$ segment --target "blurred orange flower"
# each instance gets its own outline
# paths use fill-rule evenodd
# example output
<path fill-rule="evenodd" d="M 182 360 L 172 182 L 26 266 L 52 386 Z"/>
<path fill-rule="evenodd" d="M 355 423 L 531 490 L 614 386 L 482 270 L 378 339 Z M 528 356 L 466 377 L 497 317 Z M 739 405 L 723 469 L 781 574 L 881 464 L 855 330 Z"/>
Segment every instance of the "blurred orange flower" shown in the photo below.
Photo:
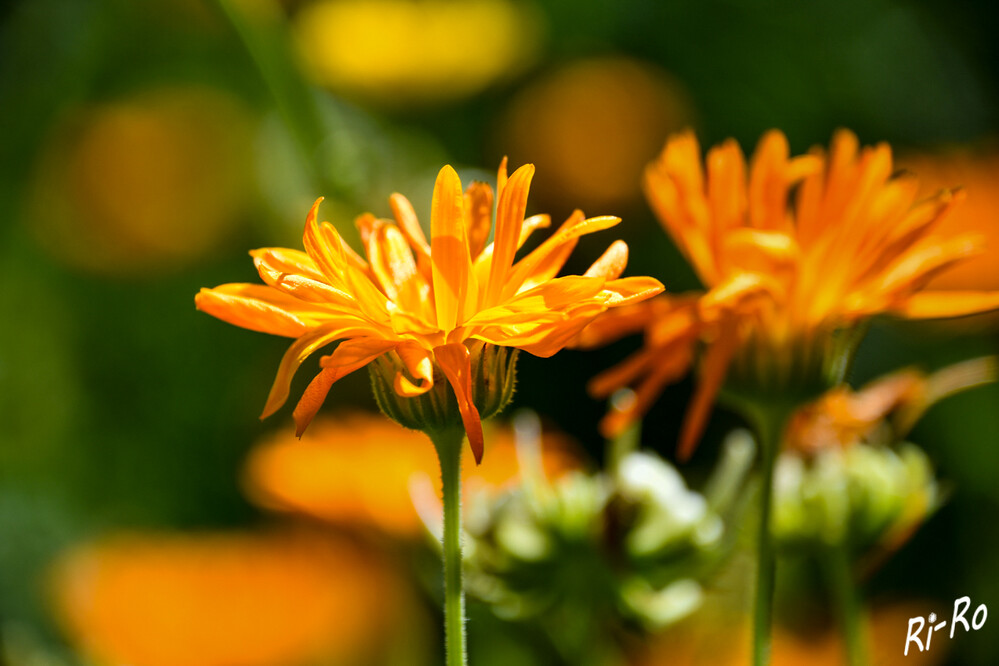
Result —
<path fill-rule="evenodd" d="M 191 86 L 153 88 L 111 102 L 70 111 L 55 125 L 41 153 L 35 175 L 29 213 L 31 226 L 40 243 L 57 257 L 88 271 L 127 275 L 171 268 L 197 259 L 219 245 L 236 227 L 251 180 L 248 158 L 250 117 L 235 99 L 220 90 Z"/>
<path fill-rule="evenodd" d="M 439 172 L 433 195 L 429 244 L 407 199 L 396 193 L 390 199 L 397 224 L 365 214 L 357 220 L 368 261 L 353 253 L 330 223 L 317 223 L 318 200 L 307 217 L 304 239 L 305 252 L 282 248 L 262 248 L 251 253 L 265 285 L 229 284 L 199 292 L 196 307 L 229 323 L 259 331 L 297 338 L 283 358 L 262 415 L 269 416 L 287 400 L 293 374 L 308 355 L 338 340 L 344 341 L 320 362 L 322 370 L 311 382 L 293 413 L 300 436 L 319 409 L 334 381 L 386 354 L 394 354 L 402 368 L 394 375 L 394 393 L 405 398 L 424 395 L 443 377 L 450 383 L 476 462 L 481 461 L 483 450 L 481 419 L 472 394 L 473 358 L 479 358 L 485 345 L 519 349 L 547 358 L 564 347 L 583 327 L 606 309 L 646 299 L 662 291 L 661 283 L 648 277 L 619 278 L 627 261 L 627 246 L 618 240 L 581 276 L 556 277 L 580 236 L 617 225 L 619 218 L 607 216 L 586 219 L 578 210 L 551 237 L 516 263 L 515 254 L 533 230 L 550 224 L 546 215 L 524 218 L 534 166 L 524 165 L 507 178 L 505 160 L 499 171 L 494 244 L 486 244 L 493 221 L 493 189 L 486 184 L 473 182 L 463 194 L 458 174 L 448 165 Z"/>
<path fill-rule="evenodd" d="M 955 317 L 999 308 L 999 291 L 938 291 L 926 288 L 931 279 L 982 251 L 981 237 L 972 233 L 956 234 L 938 230 L 937 224 L 963 195 L 949 190 L 916 204 L 918 183 L 910 174 L 895 175 L 888 144 L 861 148 L 852 132 L 840 131 L 834 137 L 828 155 L 818 146 L 807 155 L 791 159 L 785 135 L 773 130 L 762 138 L 748 167 L 739 147 L 732 139 L 709 151 L 705 173 L 697 140 L 690 131 L 670 138 L 659 158 L 646 169 L 645 188 L 654 212 L 697 272 L 707 292 L 673 300 L 660 299 L 611 314 L 582 336 L 581 344 L 602 343 L 633 331 L 644 330 L 646 343 L 641 352 L 593 380 L 591 390 L 602 397 L 623 386 L 638 384 L 633 409 L 610 414 L 602 425 L 606 433 L 616 433 L 647 410 L 664 386 L 688 371 L 698 342 L 707 345 L 701 363 L 701 377 L 680 436 L 679 455 L 688 458 L 696 445 L 715 397 L 726 378 L 757 393 L 779 393 L 788 387 L 820 384 L 839 354 L 837 333 L 881 312 L 912 319 Z"/>
<path fill-rule="evenodd" d="M 914 155 L 900 159 L 900 167 L 918 174 L 921 185 L 921 195 L 927 195 L 946 186 L 960 185 L 967 194 L 966 201 L 941 222 L 939 230 L 948 233 L 974 232 L 983 236 L 987 246 L 987 251 L 934 278 L 930 286 L 941 289 L 999 289 L 999 177 L 999 152 L 972 153 L 969 149 L 947 153 Z"/>
<path fill-rule="evenodd" d="M 997 364 L 995 357 L 985 357 L 951 365 L 929 375 L 914 369 L 904 369 L 878 379 L 855 391 L 845 385 L 836 387 L 825 393 L 817 400 L 798 409 L 789 421 L 785 435 L 785 442 L 788 447 L 805 454 L 813 454 L 828 448 L 843 448 L 866 440 L 882 427 L 889 416 L 894 415 L 894 437 L 889 443 L 897 441 L 904 436 L 926 410 L 940 400 L 956 392 L 996 380 Z"/>
<path fill-rule="evenodd" d="M 372 525 L 389 533 L 407 537 L 419 532 L 423 527 L 409 494 L 409 479 L 418 472 L 439 479 L 437 459 L 424 434 L 403 428 L 381 415 L 353 412 L 317 420 L 306 436 L 299 441 L 287 433 L 278 433 L 251 452 L 244 473 L 244 484 L 251 499 L 262 506 L 283 511 L 297 511 L 338 523 Z M 520 472 L 514 433 L 509 427 L 496 427 L 489 430 L 490 454 L 481 465 L 465 465 L 462 474 L 463 493 L 467 498 L 476 493 L 498 491 L 519 482 Z M 572 444 L 563 434 L 545 431 L 542 441 L 543 470 L 552 479 L 580 466 Z"/>
<path fill-rule="evenodd" d="M 121 536 L 69 552 L 54 566 L 53 587 L 56 610 L 71 639 L 88 656 L 108 666 L 266 666 L 310 662 L 318 658 L 356 659 L 361 652 L 369 653 L 399 619 L 406 599 L 400 578 L 378 557 L 357 546 L 304 533 L 287 532 L 270 534 L 142 535 Z"/>

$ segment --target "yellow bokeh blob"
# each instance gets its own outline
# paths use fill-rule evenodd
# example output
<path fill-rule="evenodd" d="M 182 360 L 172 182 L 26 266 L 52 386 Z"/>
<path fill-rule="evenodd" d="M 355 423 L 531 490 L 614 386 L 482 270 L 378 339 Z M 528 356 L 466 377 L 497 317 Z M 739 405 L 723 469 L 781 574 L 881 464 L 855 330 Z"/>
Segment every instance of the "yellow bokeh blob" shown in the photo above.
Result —
<path fill-rule="evenodd" d="M 530 4 L 496 0 L 470 0 L 466 2 L 451 2 L 444 0 L 350 0 L 339 2 L 321 0 L 306 5 L 294 16 L 294 30 L 306 68 L 316 81 L 331 88 L 391 105 L 418 102 L 446 101 L 471 96 L 491 84 L 521 70 L 534 59 L 542 33 L 537 12 Z"/>

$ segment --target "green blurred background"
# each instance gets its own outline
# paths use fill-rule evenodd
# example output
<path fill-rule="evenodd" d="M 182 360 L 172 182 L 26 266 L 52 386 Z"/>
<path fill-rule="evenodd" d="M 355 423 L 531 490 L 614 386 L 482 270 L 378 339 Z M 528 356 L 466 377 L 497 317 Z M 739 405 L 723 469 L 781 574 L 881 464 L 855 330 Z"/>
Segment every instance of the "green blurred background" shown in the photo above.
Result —
<path fill-rule="evenodd" d="M 796 153 L 827 141 L 836 127 L 851 127 L 865 143 L 888 140 L 899 155 L 959 157 L 978 169 L 981 229 L 999 241 L 999 175 L 993 155 L 999 120 L 999 24 L 991 2 L 924 3 L 881 0 L 578 3 L 564 0 L 454 3 L 348 3 L 253 0 L 21 0 L 0 7 L 0 629 L 58 651 L 62 640 L 45 601 L 44 573 L 50 559 L 68 545 L 124 528 L 232 528 L 264 520 L 239 490 L 238 471 L 247 452 L 264 434 L 290 426 L 290 407 L 263 423 L 256 419 L 287 341 L 236 329 L 195 311 L 193 297 L 200 287 L 257 279 L 246 250 L 264 246 L 299 247 L 304 214 L 317 195 L 327 196 L 322 215 L 346 231 L 361 211 L 387 216 L 390 192 L 407 194 L 426 223 L 433 180 L 442 163 L 455 164 L 464 180 L 493 178 L 501 156 L 539 166 L 529 209 L 562 220 L 575 208 L 625 218 L 617 231 L 633 247 L 629 273 L 654 275 L 676 292 L 698 285 L 648 210 L 637 187 L 641 166 L 657 153 L 668 133 L 692 125 L 705 146 L 734 136 L 748 153 L 763 130 L 782 128 Z M 869 584 L 872 597 L 929 599 L 944 614 L 959 595 L 999 610 L 999 483 L 999 386 L 975 390 L 934 407 L 914 433 L 953 490 L 949 502 Z M 595 427 L 604 407 L 585 395 L 585 382 L 639 344 L 632 339 L 595 353 L 567 351 L 545 361 L 522 355 L 515 406 L 529 406 L 578 439 L 598 461 L 603 447 Z M 913 362 L 929 368 L 999 350 L 995 319 L 946 326 L 875 324 L 853 369 L 856 383 Z M 669 389 L 646 421 L 642 442 L 669 458 L 690 392 L 690 380 Z M 999 634 L 990 625 L 949 642 L 949 662 L 985 664 L 999 656 Z M 338 383 L 326 404 L 373 407 L 364 372 Z M 690 471 L 706 469 L 734 417 L 718 410 Z M 999 289 L 999 249 L 955 286 Z M 616 235 L 584 238 L 567 270 L 579 273 Z M 303 389 L 310 373 L 302 371 L 292 395 Z"/>

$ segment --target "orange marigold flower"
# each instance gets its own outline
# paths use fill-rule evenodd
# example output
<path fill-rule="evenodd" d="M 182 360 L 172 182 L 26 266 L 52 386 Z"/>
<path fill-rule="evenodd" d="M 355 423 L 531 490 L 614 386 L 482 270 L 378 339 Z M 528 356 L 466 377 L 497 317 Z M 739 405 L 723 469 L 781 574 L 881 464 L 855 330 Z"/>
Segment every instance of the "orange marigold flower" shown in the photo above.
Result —
<path fill-rule="evenodd" d="M 994 381 L 999 370 L 996 357 L 983 357 L 951 365 L 928 375 L 912 368 L 901 370 L 880 378 L 855 391 L 845 385 L 835 387 L 813 402 L 799 408 L 789 420 L 784 438 L 788 447 L 805 454 L 813 454 L 825 449 L 847 447 L 869 439 L 885 426 L 888 418 L 892 416 L 891 431 L 896 437 L 889 442 L 896 441 L 905 435 L 928 408 L 940 400 L 960 391 Z"/>
<path fill-rule="evenodd" d="M 424 434 L 401 427 L 381 415 L 354 412 L 337 414 L 335 418 L 317 419 L 301 442 L 285 432 L 277 433 L 250 453 L 244 473 L 244 484 L 251 499 L 265 508 L 304 513 L 337 523 L 372 525 L 392 534 L 410 536 L 422 530 L 422 524 L 410 498 L 409 482 L 415 473 L 439 478 L 437 459 Z M 507 426 L 489 430 L 490 456 L 480 465 L 464 465 L 462 473 L 463 494 L 467 497 L 480 492 L 499 491 L 520 481 L 520 469 L 513 430 Z M 542 440 L 542 465 L 547 477 L 555 478 L 580 466 L 574 445 L 561 433 L 545 431 Z"/>
<path fill-rule="evenodd" d="M 637 399 L 628 411 L 609 414 L 602 427 L 612 435 L 645 412 L 664 387 L 690 369 L 698 343 L 705 344 L 700 379 L 680 437 L 679 456 L 688 457 L 694 449 L 716 395 L 725 381 L 758 393 L 778 394 L 793 385 L 804 395 L 823 384 L 841 353 L 841 332 L 881 312 L 912 319 L 956 317 L 999 308 L 999 291 L 937 291 L 925 288 L 934 277 L 982 251 L 981 237 L 974 233 L 942 233 L 936 225 L 964 194 L 952 189 L 917 203 L 918 182 L 912 175 L 894 173 L 890 146 L 860 147 L 854 133 L 837 131 L 828 154 L 818 146 L 802 157 L 790 157 L 786 137 L 776 130 L 764 135 L 748 165 L 737 143 L 731 139 L 709 151 L 703 168 L 700 148 L 692 131 L 671 137 L 657 160 L 647 167 L 644 184 L 652 209 L 699 276 L 707 291 L 674 299 L 662 298 L 611 313 L 580 337 L 580 345 L 602 343 L 633 331 L 645 331 L 645 347 L 636 355 L 594 379 L 590 390 L 600 397 L 626 385 L 637 385 Z"/>
<path fill-rule="evenodd" d="M 197 535 L 122 535 L 72 550 L 62 557 L 53 569 L 52 586 L 55 608 L 72 641 L 88 656 L 108 666 L 248 666 L 354 660 L 362 653 L 371 654 L 390 629 L 404 620 L 404 610 L 414 608 L 401 577 L 381 558 L 359 546 L 304 532 L 282 532 L 270 534 L 220 533 Z"/>
<path fill-rule="evenodd" d="M 618 240 L 581 276 L 556 277 L 580 236 L 617 225 L 619 218 L 607 216 L 587 218 L 578 210 L 548 239 L 517 262 L 514 255 L 533 230 L 550 225 L 548 216 L 524 217 L 534 166 L 524 165 L 507 178 L 505 159 L 499 170 L 494 243 L 486 244 L 492 225 L 493 189 L 484 183 L 472 183 L 464 193 L 457 173 L 448 165 L 439 172 L 433 195 L 429 244 L 409 201 L 398 193 L 389 198 L 396 223 L 364 214 L 357 221 L 368 261 L 353 252 L 329 223 L 317 223 L 318 200 L 307 217 L 303 252 L 284 248 L 265 248 L 250 252 L 265 285 L 229 284 L 199 292 L 196 307 L 231 324 L 296 339 L 283 358 L 262 415 L 269 416 L 287 400 L 293 374 L 309 354 L 342 339 L 332 354 L 320 358 L 321 371 L 311 382 L 295 410 L 296 434 L 301 435 L 320 407 L 335 380 L 390 353 L 399 365 L 393 381 L 395 394 L 407 398 L 424 395 L 443 377 L 451 385 L 476 462 L 482 460 L 483 442 L 480 415 L 473 394 L 473 358 L 485 353 L 482 346 L 522 349 L 544 358 L 557 352 L 599 314 L 612 307 L 640 301 L 663 291 L 660 282 L 648 277 L 620 278 L 627 260 L 627 246 Z"/>

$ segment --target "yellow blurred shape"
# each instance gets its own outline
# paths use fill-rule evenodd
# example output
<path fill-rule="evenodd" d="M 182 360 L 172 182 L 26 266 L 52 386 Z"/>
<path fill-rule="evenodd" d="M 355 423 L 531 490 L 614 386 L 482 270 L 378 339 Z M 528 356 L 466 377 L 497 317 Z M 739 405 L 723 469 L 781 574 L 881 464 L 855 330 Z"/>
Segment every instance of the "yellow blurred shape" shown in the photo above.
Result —
<path fill-rule="evenodd" d="M 557 203 L 579 202 L 589 212 L 598 212 L 639 199 L 642 171 L 669 134 L 688 126 L 693 120 L 692 107 L 681 84 L 668 73 L 643 62 L 622 57 L 609 57 L 580 61 L 556 71 L 521 92 L 513 102 L 507 115 L 506 146 L 514 160 L 533 162 L 544 177 L 537 180 L 534 187 L 539 196 Z"/>
<path fill-rule="evenodd" d="M 899 166 L 913 172 L 919 178 L 921 197 L 926 198 L 942 189 L 959 186 L 966 191 L 966 199 L 941 220 L 936 231 L 955 235 L 959 233 L 973 233 L 981 235 L 985 241 L 986 251 L 981 255 L 962 262 L 942 273 L 930 283 L 932 289 L 999 290 L 999 151 L 978 152 L 965 148 L 937 154 L 913 155 L 899 160 Z"/>
<path fill-rule="evenodd" d="M 225 533 L 198 535 L 125 535 L 72 551 L 56 563 L 53 586 L 57 612 L 74 644 L 99 663 L 114 666 L 266 666 L 303 663 L 318 658 L 353 656 L 373 644 L 399 620 L 400 582 L 382 560 L 359 547 L 301 532 L 276 532 L 271 534 Z"/>
<path fill-rule="evenodd" d="M 38 240 L 53 254 L 74 266 L 99 273 L 132 274 L 168 268 L 200 257 L 226 237 L 238 220 L 242 200 L 249 185 L 248 119 L 237 103 L 223 92 L 199 87 L 153 89 L 125 99 L 69 112 L 52 131 L 38 162 L 29 219 Z"/>
<path fill-rule="evenodd" d="M 355 412 L 315 421 L 300 441 L 288 430 L 282 430 L 250 453 L 244 473 L 244 485 L 251 500 L 266 508 L 304 513 L 337 523 L 369 525 L 399 536 L 413 536 L 421 530 L 421 523 L 409 495 L 409 481 L 414 473 L 424 473 L 439 482 L 440 473 L 433 445 L 424 434 L 403 428 L 381 415 Z M 463 494 L 498 491 L 519 482 L 520 473 L 514 436 L 511 429 L 486 426 L 485 455 L 481 465 L 476 466 L 470 456 L 463 456 Z M 543 434 L 542 463 L 545 473 L 552 479 L 580 466 L 568 437 L 552 432 Z"/>
<path fill-rule="evenodd" d="M 444 0 L 349 0 L 344 2 L 320 1 L 305 5 L 294 18 L 294 28 L 307 69 L 318 82 L 340 91 L 356 94 L 390 104 L 420 101 L 450 100 L 473 95 L 491 84 L 520 70 L 532 60 L 537 50 L 541 32 L 537 12 L 531 5 L 500 0 L 472 0 L 465 2 L 451 2 Z"/>

